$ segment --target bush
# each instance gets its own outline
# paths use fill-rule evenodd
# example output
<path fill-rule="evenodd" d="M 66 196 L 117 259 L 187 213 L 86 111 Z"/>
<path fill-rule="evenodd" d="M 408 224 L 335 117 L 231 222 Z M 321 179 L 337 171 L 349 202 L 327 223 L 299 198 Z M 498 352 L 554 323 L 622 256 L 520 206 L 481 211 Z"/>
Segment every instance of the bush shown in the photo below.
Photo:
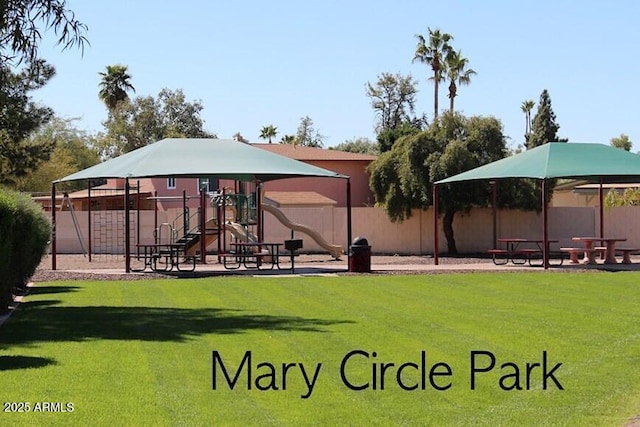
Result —
<path fill-rule="evenodd" d="M 17 209 L 15 199 L 11 193 L 0 191 L 0 312 L 5 312 L 13 301 L 12 296 L 12 286 L 10 281 L 6 275 L 11 271 L 11 251 L 13 239 L 12 236 Z"/>
<path fill-rule="evenodd" d="M 28 195 L 11 191 L 2 190 L 0 194 L 0 311 L 7 311 L 13 300 L 13 293 L 24 289 L 28 280 L 34 273 L 42 258 L 46 252 L 51 232 L 51 228 L 49 220 L 39 205 L 32 201 Z"/>

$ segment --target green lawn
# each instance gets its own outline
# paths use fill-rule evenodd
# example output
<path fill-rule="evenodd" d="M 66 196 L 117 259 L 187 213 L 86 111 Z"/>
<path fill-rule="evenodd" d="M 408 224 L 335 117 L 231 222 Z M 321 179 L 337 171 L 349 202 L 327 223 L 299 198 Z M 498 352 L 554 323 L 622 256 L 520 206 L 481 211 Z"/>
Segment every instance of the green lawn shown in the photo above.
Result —
<path fill-rule="evenodd" d="M 392 276 L 222 278 L 97 282 L 62 282 L 38 284 L 10 320 L 0 328 L 0 393 L 5 410 L 29 407 L 29 413 L 1 413 L 2 425 L 292 425 L 588 425 L 623 426 L 640 413 L 640 273 L 537 273 L 455 274 Z M 42 412 L 51 409 L 68 409 L 63 413 Z M 491 355 L 496 365 L 488 371 Z M 288 365 L 284 379 L 282 363 Z"/>

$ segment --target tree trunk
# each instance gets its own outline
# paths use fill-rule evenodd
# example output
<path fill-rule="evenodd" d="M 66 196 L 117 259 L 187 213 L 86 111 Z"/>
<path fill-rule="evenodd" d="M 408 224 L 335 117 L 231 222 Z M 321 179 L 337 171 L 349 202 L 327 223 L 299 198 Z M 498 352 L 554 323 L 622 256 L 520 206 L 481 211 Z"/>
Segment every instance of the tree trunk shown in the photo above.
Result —
<path fill-rule="evenodd" d="M 443 217 L 443 229 L 446 240 L 447 240 L 448 252 L 449 255 L 456 255 L 458 254 L 455 242 L 453 227 L 453 221 L 455 213 L 455 210 L 451 209 L 447 209 Z"/>
<path fill-rule="evenodd" d="M 433 67 L 434 75 L 434 121 L 437 119 L 438 115 L 438 100 L 439 80 L 438 82 L 439 74 L 438 70 L 439 71 L 438 67 Z"/>
<path fill-rule="evenodd" d="M 451 80 L 449 87 L 450 108 L 450 112 L 453 113 L 454 111 L 454 100 L 457 95 L 457 87 L 454 80 Z"/>

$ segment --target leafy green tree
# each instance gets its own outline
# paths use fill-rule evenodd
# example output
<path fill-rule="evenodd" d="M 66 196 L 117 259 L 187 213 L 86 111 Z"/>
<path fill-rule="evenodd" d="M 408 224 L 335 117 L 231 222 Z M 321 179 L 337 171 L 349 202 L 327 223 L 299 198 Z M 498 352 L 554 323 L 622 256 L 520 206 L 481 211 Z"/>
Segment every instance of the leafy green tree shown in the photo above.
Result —
<path fill-rule="evenodd" d="M 451 50 L 446 57 L 446 66 L 447 76 L 450 82 L 449 86 L 450 112 L 454 112 L 454 100 L 457 95 L 458 85 L 469 85 L 471 81 L 471 77 L 477 74 L 473 69 L 467 68 L 468 63 L 468 59 L 462 56 L 461 51 L 457 51 Z"/>
<path fill-rule="evenodd" d="M 4 65 L 34 62 L 38 57 L 38 51 L 43 33 L 51 28 L 57 36 L 57 43 L 65 49 L 76 46 L 82 49 L 88 42 L 85 35 L 87 29 L 86 25 L 77 20 L 74 13 L 66 8 L 66 0 L 33 0 L 7 1 L 0 1 L 0 64 Z"/>
<path fill-rule="evenodd" d="M 433 205 L 432 188 L 433 182 L 505 157 L 508 153 L 501 123 L 493 117 L 466 117 L 458 113 L 448 112 L 422 132 L 400 138 L 389 151 L 383 153 L 370 166 L 370 186 L 376 197 L 377 203 L 385 208 L 386 213 L 392 221 L 402 221 L 411 216 L 413 209 L 425 209 Z M 466 212 L 474 206 L 489 206 L 492 193 L 490 183 L 478 181 L 453 184 L 441 186 L 439 201 L 439 212 L 443 214 L 443 228 L 450 254 L 457 254 L 453 226 L 455 212 Z M 517 188 L 522 184 L 506 182 L 500 186 L 505 196 L 498 201 L 503 206 L 516 202 L 528 207 L 534 206 L 534 192 L 525 185 L 526 191 Z M 515 191 L 521 195 L 514 199 Z"/>
<path fill-rule="evenodd" d="M 261 130 L 260 138 L 265 139 L 267 139 L 269 144 L 273 143 L 272 142 L 272 138 L 274 138 L 277 134 L 277 128 L 272 125 L 267 125 L 269 126 L 264 126 Z"/>
<path fill-rule="evenodd" d="M 525 114 L 525 142 L 528 138 L 530 133 L 531 133 L 532 125 L 531 111 L 535 105 L 535 100 L 526 100 L 522 102 L 521 107 L 522 112 Z"/>
<path fill-rule="evenodd" d="M 414 135 L 423 130 L 419 123 L 415 122 L 403 122 L 397 127 L 384 130 L 377 135 L 377 139 L 380 152 L 386 152 L 391 149 L 397 140 L 404 136 Z"/>
<path fill-rule="evenodd" d="M 215 134 L 204 130 L 204 120 L 199 116 L 204 106 L 198 101 L 189 102 L 181 89 L 174 91 L 165 88 L 159 92 L 157 99 L 151 96 L 137 97 L 130 101 L 119 102 L 103 124 L 107 132 L 98 138 L 97 147 L 102 158 L 111 158 L 144 146 L 165 138 L 175 137 L 190 138 L 216 138 Z"/>
<path fill-rule="evenodd" d="M 100 89 L 98 95 L 100 99 L 104 102 L 110 112 L 111 112 L 116 108 L 117 104 L 128 99 L 128 92 L 131 91 L 135 92 L 135 89 L 130 82 L 131 76 L 127 71 L 127 66 L 119 65 L 108 65 L 105 72 L 100 72 L 101 80 L 99 85 Z"/>
<path fill-rule="evenodd" d="M 29 142 L 35 145 L 53 143 L 55 147 L 49 160 L 45 161 L 25 176 L 16 180 L 14 189 L 27 192 L 45 192 L 50 191 L 52 181 L 94 165 L 100 162 L 100 157 L 97 151 L 91 144 L 95 137 L 73 126 L 73 120 L 67 119 L 53 118 L 50 122 L 29 137 Z M 63 191 L 74 191 L 85 187 L 85 182 L 79 182 L 59 183 L 57 188 Z"/>
<path fill-rule="evenodd" d="M 429 79 L 434 81 L 434 121 L 438 116 L 438 103 L 439 83 L 444 81 L 444 71 L 446 66 L 445 59 L 452 49 L 449 43 L 454 39 L 450 34 L 441 32 L 439 29 L 434 30 L 428 29 L 428 35 L 425 39 L 424 35 L 416 34 L 418 42 L 416 46 L 413 62 L 417 61 L 425 64 L 431 67 L 434 75 Z"/>
<path fill-rule="evenodd" d="M 377 155 L 379 154 L 378 145 L 376 142 L 372 141 L 364 137 L 356 138 L 352 140 L 348 140 L 328 149 L 335 150 L 356 153 Z"/>
<path fill-rule="evenodd" d="M 614 189 L 608 190 L 605 200 L 605 206 L 608 207 L 635 206 L 640 206 L 640 188 L 627 188 L 623 191 L 619 192 Z"/>
<path fill-rule="evenodd" d="M 629 136 L 624 134 L 620 134 L 620 136 L 618 137 L 611 138 L 610 143 L 610 145 L 614 147 L 623 149 L 626 151 L 630 151 L 633 145 L 629 138 Z"/>
<path fill-rule="evenodd" d="M 55 69 L 43 60 L 34 60 L 15 74 L 10 67 L 5 64 L 0 66 L 0 183 L 11 185 L 15 179 L 24 176 L 30 171 L 34 169 L 43 161 L 48 159 L 54 148 L 54 144 L 49 141 L 41 141 L 37 142 L 29 140 L 28 136 L 50 120 L 54 112 L 49 108 L 39 105 L 32 100 L 30 93 L 44 86 L 55 74 Z"/>
<path fill-rule="evenodd" d="M 556 122 L 556 116 L 552 109 L 550 96 L 546 88 L 541 94 L 539 99 L 537 112 L 533 120 L 530 134 L 526 138 L 525 146 L 529 149 L 551 142 L 565 142 L 568 140 L 559 138 L 557 134 L 560 127 Z"/>
<path fill-rule="evenodd" d="M 326 138 L 322 135 L 314 128 L 313 121 L 309 116 L 305 116 L 300 119 L 300 123 L 298 127 L 295 139 L 295 143 L 303 146 L 319 148 L 323 147 L 323 141 Z"/>
<path fill-rule="evenodd" d="M 378 117 L 376 128 L 377 133 L 390 129 L 395 129 L 403 123 L 410 119 L 413 114 L 415 106 L 417 89 L 416 88 L 416 82 L 411 75 L 404 76 L 400 74 L 382 73 L 375 85 L 368 83 L 366 85 L 366 94 L 370 99 L 372 107 Z"/>

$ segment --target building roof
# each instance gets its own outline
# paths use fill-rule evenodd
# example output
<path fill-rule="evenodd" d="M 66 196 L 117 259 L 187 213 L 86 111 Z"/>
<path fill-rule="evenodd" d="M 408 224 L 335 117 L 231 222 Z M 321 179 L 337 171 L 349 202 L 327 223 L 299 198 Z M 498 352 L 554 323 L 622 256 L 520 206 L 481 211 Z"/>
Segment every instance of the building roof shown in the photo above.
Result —
<path fill-rule="evenodd" d="M 370 162 L 376 160 L 377 156 L 368 154 L 346 152 L 344 151 L 317 148 L 291 144 L 270 143 L 251 143 L 252 146 L 277 154 L 301 161 L 366 161 Z"/>

